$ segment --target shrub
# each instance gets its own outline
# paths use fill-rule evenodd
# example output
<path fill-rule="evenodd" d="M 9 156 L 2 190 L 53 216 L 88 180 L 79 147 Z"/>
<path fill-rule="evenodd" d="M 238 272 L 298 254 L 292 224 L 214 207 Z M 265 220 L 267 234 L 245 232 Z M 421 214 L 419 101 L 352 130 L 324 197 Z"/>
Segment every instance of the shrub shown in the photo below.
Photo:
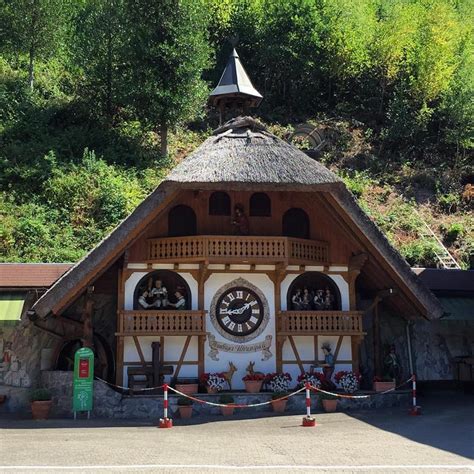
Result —
<path fill-rule="evenodd" d="M 42 388 L 37 389 L 33 390 L 30 397 L 32 402 L 37 401 L 48 401 L 52 399 L 52 397 L 51 393 L 48 389 Z"/>
<path fill-rule="evenodd" d="M 451 194 L 446 194 L 439 197 L 438 200 L 438 204 L 440 208 L 443 212 L 449 213 L 453 213 L 457 211 L 460 203 L 460 198 L 458 195 L 450 193 Z"/>
<path fill-rule="evenodd" d="M 265 380 L 269 387 L 273 392 L 277 392 L 279 393 L 288 391 L 290 382 L 292 381 L 292 376 L 288 373 L 271 373 L 266 376 Z"/>
<path fill-rule="evenodd" d="M 465 231 L 464 226 L 460 223 L 452 223 L 451 225 L 447 226 L 442 226 L 442 230 L 444 234 L 444 242 L 448 245 L 450 245 L 454 243 L 457 239 L 463 235 Z"/>
<path fill-rule="evenodd" d="M 230 394 L 221 394 L 219 398 L 219 403 L 224 404 L 233 404 L 234 402 L 234 397 Z"/>
<path fill-rule="evenodd" d="M 190 406 L 193 404 L 193 400 L 183 396 L 181 396 L 178 398 L 177 405 L 180 406 Z"/>

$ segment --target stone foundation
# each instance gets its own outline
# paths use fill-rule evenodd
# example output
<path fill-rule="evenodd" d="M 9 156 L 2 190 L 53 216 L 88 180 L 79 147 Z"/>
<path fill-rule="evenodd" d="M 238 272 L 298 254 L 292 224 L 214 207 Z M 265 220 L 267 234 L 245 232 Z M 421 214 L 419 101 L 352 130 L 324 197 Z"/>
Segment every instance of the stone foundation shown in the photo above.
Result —
<path fill-rule="evenodd" d="M 118 393 L 102 382 L 94 381 L 94 406 L 92 414 L 94 417 L 126 419 L 140 418 L 157 419 L 163 416 L 163 396 L 146 396 L 142 395 L 132 397 Z M 51 416 L 64 417 L 72 417 L 72 372 L 46 371 L 42 374 L 42 385 L 52 391 L 54 403 Z M 410 391 L 398 391 L 397 392 L 383 395 L 376 395 L 368 399 L 340 399 L 338 405 L 338 411 L 347 411 L 398 406 L 410 407 Z M 271 400 L 271 394 L 265 392 L 254 394 L 239 392 L 233 394 L 235 404 L 250 404 L 259 403 Z M 304 392 L 288 398 L 287 411 L 306 413 Z M 203 414 L 207 415 L 220 414 L 220 408 L 196 403 L 193 406 L 195 415 Z M 177 416 L 177 403 L 178 397 L 170 392 L 169 402 L 171 418 Z M 272 411 L 271 404 L 259 407 L 244 409 L 236 409 L 236 411 L 255 412 Z M 199 394 L 198 398 L 217 403 L 220 395 Z M 322 411 L 318 398 L 312 393 L 312 411 L 317 412 Z"/>

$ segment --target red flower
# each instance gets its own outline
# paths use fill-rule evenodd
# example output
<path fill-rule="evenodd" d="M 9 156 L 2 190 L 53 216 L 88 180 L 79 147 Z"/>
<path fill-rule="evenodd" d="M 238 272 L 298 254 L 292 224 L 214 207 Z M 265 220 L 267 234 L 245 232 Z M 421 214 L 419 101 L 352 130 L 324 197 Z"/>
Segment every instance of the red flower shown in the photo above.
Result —
<path fill-rule="evenodd" d="M 265 375 L 262 373 L 255 373 L 251 374 L 248 374 L 241 379 L 244 381 L 262 381 L 265 379 Z"/>

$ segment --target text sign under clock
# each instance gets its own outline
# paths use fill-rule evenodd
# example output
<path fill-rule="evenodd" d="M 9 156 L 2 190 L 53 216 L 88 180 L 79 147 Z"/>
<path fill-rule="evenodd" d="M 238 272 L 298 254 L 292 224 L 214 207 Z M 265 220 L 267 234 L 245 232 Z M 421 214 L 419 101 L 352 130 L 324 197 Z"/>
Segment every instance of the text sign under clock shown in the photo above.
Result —
<path fill-rule="evenodd" d="M 93 388 L 94 366 L 94 352 L 89 348 L 81 348 L 76 351 L 74 359 L 73 397 L 73 412 L 84 411 L 91 411 L 93 406 Z"/>

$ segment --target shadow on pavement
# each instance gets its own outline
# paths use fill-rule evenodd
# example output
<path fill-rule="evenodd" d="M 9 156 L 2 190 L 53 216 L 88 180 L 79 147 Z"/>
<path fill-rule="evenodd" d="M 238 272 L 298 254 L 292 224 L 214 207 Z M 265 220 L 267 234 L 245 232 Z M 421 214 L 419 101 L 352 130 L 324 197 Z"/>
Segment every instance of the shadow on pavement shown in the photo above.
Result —
<path fill-rule="evenodd" d="M 388 412 L 347 412 L 348 415 L 370 425 L 382 430 L 396 434 L 421 444 L 427 445 L 468 458 L 474 459 L 474 396 L 456 392 L 446 391 L 425 394 L 419 401 L 421 408 L 421 416 L 409 416 L 409 409 L 393 409 Z"/>

